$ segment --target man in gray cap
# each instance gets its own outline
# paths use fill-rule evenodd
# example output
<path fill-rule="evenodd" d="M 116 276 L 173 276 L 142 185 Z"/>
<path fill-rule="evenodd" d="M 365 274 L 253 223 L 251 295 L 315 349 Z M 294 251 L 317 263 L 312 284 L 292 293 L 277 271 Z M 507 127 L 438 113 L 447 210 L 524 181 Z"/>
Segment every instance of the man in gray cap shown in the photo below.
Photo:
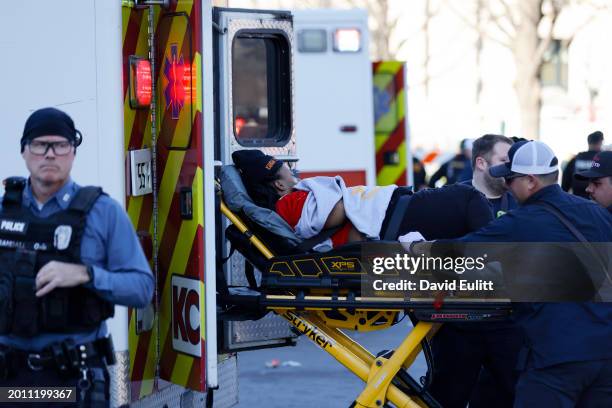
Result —
<path fill-rule="evenodd" d="M 79 187 L 70 177 L 71 167 L 82 138 L 68 114 L 53 108 L 36 110 L 27 120 L 21 140 L 21 152 L 30 175 L 28 179 L 12 177 L 5 180 L 5 194 L 2 198 L 0 210 L 0 386 L 76 387 L 75 399 L 82 406 L 109 406 L 109 386 L 107 365 L 113 364 L 113 348 L 104 320 L 113 315 L 115 303 L 139 308 L 148 305 L 152 298 L 154 279 L 133 228 L 121 205 L 106 195 L 97 187 Z"/>
<path fill-rule="evenodd" d="M 590 169 L 577 173 L 574 177 L 580 180 L 588 182 L 586 190 L 592 200 L 596 201 L 597 203 L 606 208 L 612 214 L 612 151 L 602 151 L 593 158 Z"/>

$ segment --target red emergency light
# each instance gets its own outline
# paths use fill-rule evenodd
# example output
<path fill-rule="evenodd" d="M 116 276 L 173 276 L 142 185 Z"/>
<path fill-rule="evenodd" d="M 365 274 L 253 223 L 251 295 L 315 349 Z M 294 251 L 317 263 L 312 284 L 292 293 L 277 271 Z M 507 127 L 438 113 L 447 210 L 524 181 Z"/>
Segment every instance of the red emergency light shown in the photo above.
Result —
<path fill-rule="evenodd" d="M 246 120 L 244 117 L 236 115 L 234 123 L 235 127 L 235 135 L 238 136 L 240 135 L 242 129 L 246 124 Z"/>
<path fill-rule="evenodd" d="M 194 92 L 195 82 L 192 76 L 192 69 L 191 64 L 179 51 L 178 44 L 171 44 L 170 49 L 170 53 L 165 57 L 163 72 L 162 85 L 166 102 L 166 108 L 170 113 L 172 119 L 178 119 L 181 111 L 186 103 L 191 103 Z"/>
<path fill-rule="evenodd" d="M 151 105 L 152 99 L 152 71 L 150 61 L 141 57 L 131 56 L 130 59 L 130 106 L 135 109 L 138 108 L 147 108 Z"/>

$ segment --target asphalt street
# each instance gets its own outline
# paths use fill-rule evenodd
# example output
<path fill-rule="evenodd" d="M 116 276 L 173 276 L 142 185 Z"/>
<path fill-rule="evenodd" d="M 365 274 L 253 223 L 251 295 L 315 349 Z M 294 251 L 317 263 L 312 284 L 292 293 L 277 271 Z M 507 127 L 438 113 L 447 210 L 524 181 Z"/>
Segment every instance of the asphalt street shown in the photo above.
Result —
<path fill-rule="evenodd" d="M 238 359 L 239 381 L 239 408 L 254 407 L 279 408 L 300 408 L 304 407 L 331 408 L 347 408 L 363 389 L 364 383 L 327 353 L 323 351 L 302 335 L 298 340 L 297 346 L 244 352 L 239 353 Z M 373 353 L 396 348 L 413 326 L 405 320 L 386 330 L 367 333 L 346 332 L 354 339 Z M 421 354 L 411 368 L 410 373 L 417 379 L 425 373 L 426 367 L 424 359 Z"/>

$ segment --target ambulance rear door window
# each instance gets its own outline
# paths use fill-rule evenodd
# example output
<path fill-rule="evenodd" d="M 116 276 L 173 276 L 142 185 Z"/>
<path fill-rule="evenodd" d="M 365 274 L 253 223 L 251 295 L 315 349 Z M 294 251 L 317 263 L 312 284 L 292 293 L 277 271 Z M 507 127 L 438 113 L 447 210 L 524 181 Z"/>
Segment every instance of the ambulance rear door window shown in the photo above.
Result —
<path fill-rule="evenodd" d="M 233 111 L 233 129 L 236 140 L 243 146 L 272 147 L 285 145 L 291 136 L 291 111 L 290 48 L 288 40 L 283 33 L 272 30 L 258 31 L 241 30 L 232 41 L 232 89 Z"/>

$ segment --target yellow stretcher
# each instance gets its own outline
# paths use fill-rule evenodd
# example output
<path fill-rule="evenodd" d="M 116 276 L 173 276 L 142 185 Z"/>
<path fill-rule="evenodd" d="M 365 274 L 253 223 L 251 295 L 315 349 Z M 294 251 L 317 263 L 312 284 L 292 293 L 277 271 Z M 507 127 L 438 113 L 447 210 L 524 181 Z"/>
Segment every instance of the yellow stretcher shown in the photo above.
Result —
<path fill-rule="evenodd" d="M 329 263 L 342 259 L 345 265 L 350 266 L 351 252 L 314 253 L 291 255 L 276 255 L 270 247 L 252 231 L 256 226 L 231 210 L 220 196 L 220 211 L 233 225 L 228 228 L 233 234 L 232 244 L 262 273 L 262 284 L 258 296 L 229 295 L 222 299 L 224 303 L 251 308 L 255 305 L 266 311 L 271 311 L 283 317 L 297 330 L 366 383 L 364 388 L 351 407 L 382 407 L 389 403 L 397 407 L 441 407 L 427 391 L 427 384 L 423 385 L 408 375 L 407 370 L 421 351 L 429 351 L 428 341 L 441 325 L 434 316 L 455 315 L 458 310 L 469 318 L 487 316 L 498 319 L 509 314 L 509 307 L 489 304 L 458 304 L 445 305 L 445 310 L 436 309 L 431 302 L 411 302 L 401 298 L 387 298 L 361 297 L 358 284 L 359 278 L 351 268 L 336 270 L 328 268 Z M 415 324 L 402 342 L 393 350 L 377 357 L 349 337 L 341 329 L 364 331 L 385 329 L 396 323 L 401 313 L 409 315 Z M 431 358 L 430 352 L 425 354 L 429 366 Z"/>

